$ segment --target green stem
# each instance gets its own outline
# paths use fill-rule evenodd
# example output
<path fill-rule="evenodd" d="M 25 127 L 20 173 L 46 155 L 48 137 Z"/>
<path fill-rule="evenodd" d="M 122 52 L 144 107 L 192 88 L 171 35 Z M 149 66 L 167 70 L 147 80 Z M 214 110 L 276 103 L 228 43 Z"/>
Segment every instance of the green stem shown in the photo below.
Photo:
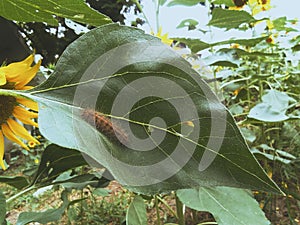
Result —
<path fill-rule="evenodd" d="M 168 204 L 168 203 L 158 196 L 156 196 L 159 201 L 166 206 L 166 207 L 175 218 L 178 219 L 178 215 L 176 213 Z"/>
<path fill-rule="evenodd" d="M 161 225 L 161 221 L 159 211 L 158 201 L 158 197 L 159 196 L 155 195 L 155 205 L 157 217 L 157 225 Z"/>
<path fill-rule="evenodd" d="M 23 94 L 19 94 L 21 93 L 15 90 L 5 89 L 0 89 L 0 95 L 3 96 L 9 96 L 21 98 L 25 98 Z"/>
<path fill-rule="evenodd" d="M 157 31 L 156 32 L 160 31 L 159 30 L 160 25 L 159 20 L 159 15 L 160 7 L 159 0 L 154 0 L 156 5 L 155 4 L 156 12 L 156 27 Z"/>
<path fill-rule="evenodd" d="M 216 225 L 219 223 L 215 222 L 205 222 L 198 224 L 199 225 Z"/>
<path fill-rule="evenodd" d="M 26 193 L 32 190 L 38 188 L 34 186 L 30 186 L 32 187 L 29 187 L 25 189 L 22 191 L 21 191 L 15 195 L 14 195 L 6 200 L 6 202 L 7 204 L 11 202 L 13 200 Z"/>
<path fill-rule="evenodd" d="M 139 0 L 133 0 L 133 3 L 137 6 L 138 10 L 142 13 L 147 23 L 152 31 L 154 30 L 152 28 L 150 22 L 147 17 L 145 13 L 144 12 L 142 7 L 138 1 Z"/>
<path fill-rule="evenodd" d="M 248 105 L 248 109 L 250 112 L 251 105 L 251 101 L 250 90 L 249 85 L 249 81 L 247 78 L 246 83 L 248 89 L 247 92 L 247 99 Z"/>
<path fill-rule="evenodd" d="M 191 209 L 192 213 L 192 220 L 193 224 L 196 224 L 197 215 L 197 211 L 193 209 Z"/>
<path fill-rule="evenodd" d="M 185 225 L 184 214 L 183 205 L 182 203 L 177 196 L 176 194 L 176 205 L 178 220 L 178 224 L 181 225 Z"/>
<path fill-rule="evenodd" d="M 214 69 L 213 73 L 215 81 L 213 82 L 214 84 L 213 83 L 214 87 L 215 93 L 218 97 L 219 94 L 218 92 L 219 90 L 217 84 L 217 76 L 216 69 Z"/>

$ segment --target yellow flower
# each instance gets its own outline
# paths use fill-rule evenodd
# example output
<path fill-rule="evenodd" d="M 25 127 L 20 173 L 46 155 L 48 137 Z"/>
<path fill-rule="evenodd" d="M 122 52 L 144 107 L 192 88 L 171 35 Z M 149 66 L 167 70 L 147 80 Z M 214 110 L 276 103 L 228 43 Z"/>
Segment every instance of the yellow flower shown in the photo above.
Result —
<path fill-rule="evenodd" d="M 39 164 L 39 159 L 34 159 L 35 164 Z"/>
<path fill-rule="evenodd" d="M 266 40 L 267 43 L 270 44 L 275 44 L 275 41 L 273 36 L 269 36 Z"/>
<path fill-rule="evenodd" d="M 239 10 L 243 9 L 243 7 L 247 4 L 247 0 L 233 0 L 233 2 L 235 6 L 233 6 L 229 7 L 229 10 Z"/>
<path fill-rule="evenodd" d="M 272 0 L 249 0 L 248 3 L 249 7 L 250 6 L 252 13 L 252 15 L 255 15 L 263 11 L 267 11 L 267 10 L 271 9 L 270 1 Z"/>
<path fill-rule="evenodd" d="M 238 44 L 233 44 L 229 47 L 235 49 L 236 49 L 240 47 L 240 45 Z"/>
<path fill-rule="evenodd" d="M 160 38 L 163 43 L 168 45 L 170 46 L 173 42 L 174 41 L 168 38 L 168 33 L 164 33 L 166 34 L 162 35 L 162 27 L 160 27 L 157 34 L 155 34 L 156 37 Z M 151 34 L 154 35 L 154 32 L 152 30 Z"/>
<path fill-rule="evenodd" d="M 28 145 L 30 148 L 34 148 L 35 147 L 37 143 L 34 141 L 30 141 L 29 140 Z"/>
<path fill-rule="evenodd" d="M 30 141 L 39 144 L 39 141 L 32 137 L 28 132 L 16 119 L 24 124 L 28 124 L 33 126 L 38 127 L 38 124 L 31 119 L 38 117 L 38 107 L 36 103 L 29 99 L 17 98 L 10 96 L 0 96 L 0 165 L 2 169 L 6 169 L 3 161 L 4 151 L 4 136 L 11 141 L 16 143 L 29 151 L 29 147 L 22 141 Z M 12 63 L 6 66 L 0 67 L 0 89 L 23 90 L 27 90 L 33 88 L 30 86 L 26 86 L 34 77 L 38 71 L 41 64 L 41 60 L 33 66 L 34 55 L 31 55 L 24 60 L 20 62 Z M 34 110 L 29 112 L 28 109 Z"/>
<path fill-rule="evenodd" d="M 268 30 L 272 30 L 274 27 L 274 25 L 272 21 L 271 20 L 267 20 L 267 22 L 266 22 Z"/>

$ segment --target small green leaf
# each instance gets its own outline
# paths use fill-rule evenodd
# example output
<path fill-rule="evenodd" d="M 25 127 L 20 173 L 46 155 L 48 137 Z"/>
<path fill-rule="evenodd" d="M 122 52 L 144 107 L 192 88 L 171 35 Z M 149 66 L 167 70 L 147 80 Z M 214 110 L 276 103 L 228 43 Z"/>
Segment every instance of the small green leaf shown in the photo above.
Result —
<path fill-rule="evenodd" d="M 147 224 L 147 218 L 146 207 L 143 198 L 140 196 L 135 196 L 128 209 L 126 216 L 126 224 L 129 225 L 143 225 Z"/>
<path fill-rule="evenodd" d="M 5 183 L 18 189 L 21 189 L 29 185 L 29 184 L 28 180 L 24 177 L 18 176 L 0 176 L 0 181 L 1 183 Z"/>
<path fill-rule="evenodd" d="M 290 20 L 287 20 L 287 17 L 279 17 L 272 21 L 272 23 L 274 27 L 274 29 L 276 29 L 278 31 L 292 32 L 293 31 L 297 32 L 299 30 L 289 27 L 287 27 L 287 22 L 290 22 Z"/>
<path fill-rule="evenodd" d="M 291 106 L 291 102 L 292 104 L 296 103 L 296 100 L 287 95 L 286 93 L 277 91 L 278 90 L 271 89 L 273 90 L 268 90 L 266 94 L 262 96 L 262 102 L 254 106 L 250 111 L 248 117 L 262 121 L 269 122 L 278 122 L 288 120 L 290 117 L 286 115 L 287 111 Z"/>
<path fill-rule="evenodd" d="M 166 0 L 159 0 L 159 5 L 162 6 L 168 1 Z"/>
<path fill-rule="evenodd" d="M 246 23 L 248 24 L 257 22 L 262 20 L 264 19 L 258 20 L 257 20 L 247 12 L 246 11 L 226 10 L 228 9 L 215 8 L 212 13 L 212 19 L 209 21 L 208 26 L 213 26 L 221 28 L 226 28 L 227 30 L 235 28 L 237 28 L 242 24 Z"/>
<path fill-rule="evenodd" d="M 55 15 L 61 17 L 70 19 L 79 22 L 96 26 L 111 23 L 111 19 L 104 15 L 92 9 L 82 0 L 12 0 L 0 0 L 0 15 L 7 19 L 22 22 L 44 22 L 57 27 L 58 23 L 54 16 Z"/>
<path fill-rule="evenodd" d="M 6 200 L 4 194 L 3 195 L 2 191 L 0 191 L 0 224 L 1 224 L 5 221 L 6 213 Z"/>
<path fill-rule="evenodd" d="M 211 47 L 228 44 L 240 44 L 240 45 L 252 47 L 264 40 L 266 40 L 267 37 L 263 36 L 264 37 L 260 37 L 245 39 L 231 39 L 223 41 L 212 43 L 208 43 L 201 41 L 198 39 L 182 38 L 178 38 L 174 37 L 171 39 L 173 39 L 186 44 L 188 45 L 192 52 L 196 53 L 200 51 Z"/>
<path fill-rule="evenodd" d="M 177 195 L 182 202 L 187 206 L 193 209 L 200 211 L 208 211 L 212 214 L 219 225 L 245 225 L 254 224 L 265 225 L 269 225 L 270 223 L 265 216 L 263 212 L 260 208 L 256 200 L 251 196 L 250 192 L 245 190 L 225 187 L 205 188 L 203 187 L 198 190 L 194 189 L 177 190 Z"/>
<path fill-rule="evenodd" d="M 198 21 L 191 19 L 187 19 L 185 20 L 184 20 L 176 27 L 177 29 L 180 28 L 188 27 L 188 30 L 192 30 L 195 29 L 198 24 L 199 24 Z"/>
<path fill-rule="evenodd" d="M 58 221 L 62 216 L 67 207 L 68 207 L 69 203 L 65 192 L 62 193 L 62 198 L 63 202 L 61 206 L 59 208 L 55 209 L 49 209 L 43 212 L 22 212 L 19 216 L 16 225 L 23 225 L 27 224 L 31 222 L 37 222 L 43 224 L 45 224 L 51 222 Z"/>
<path fill-rule="evenodd" d="M 220 52 L 229 54 L 234 55 L 235 55 L 240 58 L 240 57 L 244 56 L 253 57 L 279 57 L 279 54 L 277 53 L 270 53 L 255 51 L 249 52 L 245 50 L 238 48 L 223 48 L 217 51 Z"/>
<path fill-rule="evenodd" d="M 235 52 L 225 52 L 219 51 L 214 54 L 203 59 L 203 63 L 206 65 L 213 66 L 234 67 L 235 68 L 239 67 L 239 66 L 241 62 L 238 58 L 234 53 Z"/>
<path fill-rule="evenodd" d="M 291 163 L 291 160 L 290 159 L 286 159 L 276 155 L 264 152 L 262 152 L 256 148 L 252 148 L 251 151 L 252 153 L 256 155 L 257 158 L 266 158 L 272 161 L 278 161 L 282 163 L 287 164 Z M 263 156 L 264 157 L 259 157 L 259 156 Z"/>
<path fill-rule="evenodd" d="M 109 196 L 111 191 L 107 189 L 102 188 L 99 188 L 95 189 L 92 193 L 93 195 L 105 197 Z"/>
<path fill-rule="evenodd" d="M 216 5 L 223 5 L 223 4 L 229 7 L 235 6 L 234 2 L 232 1 L 234 0 L 211 0 L 212 3 Z"/>
<path fill-rule="evenodd" d="M 205 0 L 171 0 L 168 4 L 167 6 L 183 5 L 186 6 L 192 6 L 196 5 L 201 2 L 205 2 Z"/>
<path fill-rule="evenodd" d="M 63 186 L 65 188 L 81 190 L 87 186 L 89 185 L 91 186 L 95 186 L 99 187 L 100 185 L 103 186 L 103 187 L 108 185 L 108 180 L 99 178 L 93 174 L 85 174 L 81 175 L 75 176 L 69 179 L 63 179 L 62 177 L 58 177 L 53 183 L 54 184 L 59 184 Z"/>
<path fill-rule="evenodd" d="M 246 140 L 252 143 L 253 142 L 255 141 L 257 137 L 256 138 L 255 132 L 247 128 L 243 127 L 242 129 L 241 127 L 241 130 Z"/>

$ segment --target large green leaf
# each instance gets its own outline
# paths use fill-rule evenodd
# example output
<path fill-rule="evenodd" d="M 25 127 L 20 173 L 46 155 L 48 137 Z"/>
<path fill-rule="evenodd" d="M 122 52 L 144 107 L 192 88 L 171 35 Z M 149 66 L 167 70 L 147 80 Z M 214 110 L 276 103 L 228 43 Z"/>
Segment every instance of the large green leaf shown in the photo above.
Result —
<path fill-rule="evenodd" d="M 142 225 L 147 224 L 147 218 L 146 207 L 143 198 L 140 196 L 135 196 L 130 205 L 127 211 L 126 218 L 126 224 L 131 225 Z"/>
<path fill-rule="evenodd" d="M 22 94 L 39 102 L 39 123 L 42 134 L 52 142 L 65 147 L 77 149 L 93 158 L 93 162 L 86 158 L 89 163 L 98 162 L 108 169 L 117 180 L 137 192 L 142 192 L 146 194 L 191 187 L 220 185 L 279 192 L 278 187 L 268 177 L 249 150 L 231 115 L 219 101 L 207 85 L 185 60 L 158 39 L 135 28 L 110 24 L 95 29 L 73 42 L 65 51 L 58 62 L 55 71 L 46 82 L 34 89 Z M 99 132 L 82 116 L 85 108 L 100 110 L 104 115 L 97 114 L 97 128 L 103 132 Z M 113 126 L 121 139 L 123 143 L 118 143 Z M 109 117 L 113 124 L 109 123 Z"/>
<path fill-rule="evenodd" d="M 6 200 L 4 194 L 3 195 L 2 191 L 0 191 L 0 223 L 1 225 L 4 221 L 6 216 Z"/>
<path fill-rule="evenodd" d="M 219 225 L 248 225 L 253 224 L 266 225 L 270 223 L 266 218 L 263 212 L 256 201 L 251 195 L 248 191 L 244 190 L 225 187 L 217 187 L 213 188 L 201 188 L 198 190 L 191 189 L 181 190 L 177 191 L 177 195 L 182 202 L 187 206 L 191 208 L 195 209 L 199 211 L 207 211 L 213 214 L 214 217 L 218 224 Z"/>
<path fill-rule="evenodd" d="M 248 23 L 246 24 L 254 23 L 259 21 L 261 20 L 257 20 L 247 12 L 246 11 L 242 11 L 230 10 L 219 8 L 215 8 L 212 13 L 212 18 L 209 22 L 208 25 L 217 27 L 222 28 L 226 28 L 227 30 L 235 28 L 238 28 L 241 24 Z"/>
<path fill-rule="evenodd" d="M 54 15 L 65 18 L 68 18 L 75 21 L 92 25 L 97 26 L 109 23 L 111 23 L 110 18 L 88 7 L 86 3 L 82 0 L 0 0 L 0 16 L 4 17 L 10 20 L 13 20 L 21 22 L 45 22 L 51 25 L 58 25 L 58 21 L 55 19 Z"/>
<path fill-rule="evenodd" d="M 192 52 L 197 53 L 197 52 L 211 47 L 228 44 L 238 44 L 246 46 L 252 47 L 264 40 L 268 37 L 264 36 L 263 37 L 259 37 L 246 39 L 231 39 L 223 41 L 211 43 L 207 43 L 199 40 L 200 39 L 181 38 L 171 38 L 173 39 L 184 43 L 188 45 Z"/>

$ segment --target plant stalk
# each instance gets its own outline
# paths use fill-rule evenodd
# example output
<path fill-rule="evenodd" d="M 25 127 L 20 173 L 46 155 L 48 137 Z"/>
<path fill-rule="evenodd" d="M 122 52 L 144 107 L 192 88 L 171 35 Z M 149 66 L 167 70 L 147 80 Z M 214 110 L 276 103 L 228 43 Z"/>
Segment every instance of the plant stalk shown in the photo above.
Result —
<path fill-rule="evenodd" d="M 178 219 L 178 224 L 181 225 L 185 225 L 184 212 L 183 204 L 179 199 L 177 195 L 176 196 L 176 207 Z"/>
<path fill-rule="evenodd" d="M 158 196 L 156 196 L 159 201 L 164 204 L 173 216 L 177 219 L 178 219 L 178 215 L 177 214 L 168 204 L 168 203 L 163 200 L 163 199 Z"/>
<path fill-rule="evenodd" d="M 22 191 L 21 191 L 15 195 L 14 195 L 6 200 L 6 202 L 7 204 L 11 202 L 13 200 L 30 191 L 36 188 L 35 186 L 30 186 L 32 187 L 29 187 L 25 189 Z"/>
<path fill-rule="evenodd" d="M 161 225 L 161 221 L 159 211 L 158 201 L 158 197 L 159 196 L 155 195 L 155 206 L 157 217 L 157 225 Z"/>

